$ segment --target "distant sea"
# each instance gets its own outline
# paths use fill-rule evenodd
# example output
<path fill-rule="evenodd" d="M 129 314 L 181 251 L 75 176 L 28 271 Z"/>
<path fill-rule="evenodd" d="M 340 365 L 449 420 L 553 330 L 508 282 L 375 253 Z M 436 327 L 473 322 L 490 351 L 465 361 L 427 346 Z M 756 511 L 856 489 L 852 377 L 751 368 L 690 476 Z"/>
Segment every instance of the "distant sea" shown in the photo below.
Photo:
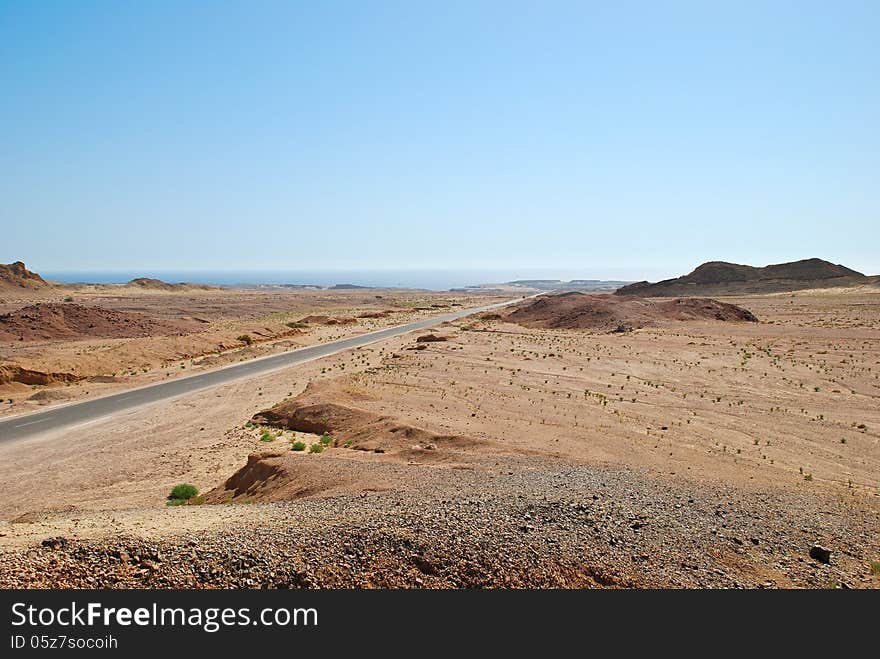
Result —
<path fill-rule="evenodd" d="M 595 278 L 583 273 L 554 271 L 546 269 L 504 270 L 335 270 L 271 271 L 174 271 L 152 270 L 124 271 L 40 271 L 43 277 L 50 280 L 68 283 L 125 283 L 139 277 L 155 278 L 170 283 L 182 282 L 223 286 L 270 284 L 312 285 L 325 287 L 340 284 L 350 284 L 361 286 L 391 288 L 413 288 L 444 291 L 454 288 L 512 281 L 522 279 L 584 279 Z"/>

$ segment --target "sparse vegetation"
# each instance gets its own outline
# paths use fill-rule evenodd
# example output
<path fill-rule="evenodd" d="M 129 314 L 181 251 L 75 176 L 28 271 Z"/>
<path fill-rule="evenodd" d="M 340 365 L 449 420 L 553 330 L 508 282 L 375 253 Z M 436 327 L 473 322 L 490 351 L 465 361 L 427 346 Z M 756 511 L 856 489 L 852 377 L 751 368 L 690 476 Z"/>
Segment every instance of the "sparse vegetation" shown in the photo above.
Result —
<path fill-rule="evenodd" d="M 183 483 L 173 487 L 167 498 L 167 505 L 172 506 L 183 505 L 189 502 L 198 496 L 198 489 L 191 484 Z"/>
<path fill-rule="evenodd" d="M 464 334 L 460 325 L 449 326 L 457 338 L 420 353 L 404 352 L 403 343 L 335 354 L 298 371 L 259 380 L 265 390 L 242 383 L 227 400 L 204 394 L 205 409 L 181 410 L 186 424 L 204 417 L 216 405 L 238 405 L 237 413 L 197 434 L 173 430 L 180 418 L 165 423 L 183 461 L 201 452 L 205 459 L 203 488 L 219 487 L 248 448 L 275 457 L 266 464 L 283 472 L 270 487 L 280 487 L 303 470 L 318 472 L 316 492 L 325 486 L 326 472 L 335 472 L 334 456 L 350 456 L 352 468 L 367 474 L 387 449 L 392 464 L 381 480 L 397 478 L 397 461 L 408 458 L 407 474 L 435 473 L 434 463 L 469 466 L 473 441 L 504 440 L 514 454 L 524 447 L 567 464 L 570 453 L 606 456 L 609 462 L 680 473 L 698 463 L 708 476 L 731 482 L 721 495 L 711 486 L 695 488 L 696 494 L 712 493 L 706 500 L 683 489 L 643 510 L 646 499 L 605 505 L 605 492 L 592 485 L 571 495 L 577 506 L 547 513 L 561 528 L 580 529 L 581 499 L 596 493 L 590 516 L 625 514 L 620 525 L 645 512 L 646 522 L 664 530 L 660 556 L 654 555 L 653 533 L 633 536 L 634 562 L 667 566 L 666 551 L 678 537 L 665 515 L 674 504 L 674 519 L 709 517 L 706 528 L 722 527 L 725 538 L 763 546 L 754 556 L 792 566 L 785 583 L 815 585 L 819 577 L 796 562 L 807 550 L 805 542 L 823 538 L 827 519 L 836 551 L 858 545 L 862 560 L 840 561 L 833 574 L 853 584 L 880 573 L 880 555 L 849 540 L 868 526 L 861 521 L 861 501 L 878 491 L 873 453 L 878 417 L 873 403 L 880 388 L 880 356 L 871 337 L 812 332 L 785 316 L 773 330 L 773 352 L 757 345 L 762 328 L 757 326 L 729 335 L 709 322 L 689 327 L 679 335 L 672 326 L 614 335 L 560 330 L 508 332 L 501 324 Z M 202 355 L 201 338 L 176 341 L 175 359 L 150 367 L 153 373 L 210 367 L 249 358 L 245 343 L 270 350 L 266 339 L 284 336 L 286 327 L 315 326 L 289 321 L 301 312 L 286 310 L 263 331 L 254 318 L 241 325 L 224 325 L 222 349 Z M 254 413 L 307 390 L 298 402 L 350 404 L 371 413 L 400 416 L 400 421 L 467 440 L 437 446 L 400 432 L 379 436 L 397 424 L 390 420 L 369 428 L 334 412 L 309 412 L 308 424 L 269 420 Z M 530 497 L 518 468 L 509 472 L 505 450 L 499 450 L 491 487 Z M 705 556 L 707 571 L 699 583 L 730 584 L 729 576 L 748 588 L 765 574 L 734 574 L 739 568 L 722 562 L 725 574 L 714 577 L 713 556 Z M 854 503 L 854 522 L 820 514 L 826 493 Z M 781 487 L 779 499 L 724 498 L 748 481 L 760 488 Z M 298 338 L 272 346 L 272 350 L 328 340 L 331 332 L 323 329 L 311 336 L 291 330 Z M 246 504 L 269 499 L 269 490 L 235 488 L 227 497 Z M 319 454 L 333 448 L 326 459 L 279 457 L 277 450 Z M 538 509 L 539 523 L 526 526 L 535 542 L 544 532 L 543 509 Z M 135 375 L 133 366 L 108 360 L 106 370 Z M 566 488 L 565 479 L 535 479 L 537 487 Z M 168 498 L 168 506 L 199 504 L 204 498 Z M 622 555 L 626 558 L 631 537 L 624 525 Z M 552 526 L 552 538 L 565 544 L 567 535 Z M 748 304 L 779 306 L 778 301 L 755 299 Z M 482 487 L 480 479 L 465 479 L 463 487 Z M 358 439 L 357 454 L 334 447 L 353 448 L 352 435 Z M 382 505 L 367 495 L 359 505 Z M 804 483 L 790 476 L 798 464 Z M 808 395 L 821 382 L 823 397 Z M 515 500 L 517 520 L 526 502 Z M 809 538 L 788 528 L 809 528 Z M 235 332 L 253 331 L 234 343 Z M 628 491 L 612 482 L 607 491 Z M 814 469 L 824 478 L 812 486 Z M 856 359 L 840 360 L 851 349 Z M 31 394 L 23 385 L 19 400 Z M 632 529 L 643 528 L 640 516 Z M 771 536 L 780 527 L 786 535 Z M 327 556 L 339 548 L 324 548 Z M 694 547 L 688 537 L 684 550 Z"/>
<path fill-rule="evenodd" d="M 236 337 L 236 340 L 245 344 L 249 346 L 253 343 L 253 338 L 248 334 L 243 334 Z"/>

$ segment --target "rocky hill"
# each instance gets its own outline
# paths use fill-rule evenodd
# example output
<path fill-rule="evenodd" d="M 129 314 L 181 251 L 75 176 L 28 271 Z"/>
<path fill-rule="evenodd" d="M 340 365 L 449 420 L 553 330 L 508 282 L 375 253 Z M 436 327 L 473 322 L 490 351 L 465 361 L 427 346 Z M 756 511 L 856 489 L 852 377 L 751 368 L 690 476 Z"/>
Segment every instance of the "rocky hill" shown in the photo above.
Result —
<path fill-rule="evenodd" d="M 758 319 L 749 311 L 737 306 L 706 298 L 690 298 L 659 301 L 644 298 L 570 292 L 556 295 L 544 296 L 521 303 L 503 319 L 531 328 L 554 329 L 586 329 L 596 331 L 620 332 L 677 321 L 708 320 L 732 322 L 754 322 Z"/>
<path fill-rule="evenodd" d="M 757 267 L 717 261 L 704 263 L 687 275 L 654 283 L 644 281 L 624 286 L 616 291 L 616 295 L 634 295 L 649 297 L 758 294 L 821 288 L 844 287 L 880 284 L 880 277 L 869 277 L 857 271 L 816 258 L 812 258 L 794 262 Z"/>
<path fill-rule="evenodd" d="M 51 288 L 51 284 L 47 282 L 39 275 L 28 270 L 23 262 L 18 261 L 11 264 L 0 264 L 0 291 L 9 292 L 24 290 L 37 290 Z"/>
<path fill-rule="evenodd" d="M 154 291 L 161 291 L 178 292 L 190 290 L 212 290 L 214 287 L 206 285 L 184 282 L 176 283 L 170 283 L 154 278 L 141 277 L 130 280 L 125 287 Z"/>

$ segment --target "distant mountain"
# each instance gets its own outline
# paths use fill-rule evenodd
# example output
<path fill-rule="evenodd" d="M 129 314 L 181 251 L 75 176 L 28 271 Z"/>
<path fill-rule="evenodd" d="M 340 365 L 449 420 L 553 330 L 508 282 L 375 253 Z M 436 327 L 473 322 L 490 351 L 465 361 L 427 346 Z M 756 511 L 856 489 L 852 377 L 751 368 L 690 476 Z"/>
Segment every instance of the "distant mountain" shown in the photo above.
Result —
<path fill-rule="evenodd" d="M 181 282 L 182 283 L 169 283 L 155 278 L 139 277 L 129 281 L 125 286 L 139 288 L 147 290 L 181 291 L 194 289 L 201 290 L 212 290 L 214 287 L 206 285 Z"/>
<path fill-rule="evenodd" d="M 757 267 L 717 261 L 704 263 L 687 275 L 654 283 L 638 282 L 618 289 L 615 295 L 636 295 L 644 297 L 694 296 L 769 293 L 809 289 L 879 284 L 880 277 L 869 277 L 857 271 L 816 258 L 812 258 L 794 262 Z"/>
<path fill-rule="evenodd" d="M 588 280 L 580 279 L 567 281 L 548 279 L 532 279 L 528 280 L 517 280 L 505 283 L 509 286 L 522 287 L 540 290 L 575 291 L 602 291 L 611 292 L 629 283 L 625 281 L 605 280 Z"/>
<path fill-rule="evenodd" d="M 137 287 L 146 289 L 165 290 L 172 290 L 175 288 L 175 284 L 171 284 L 155 278 L 139 277 L 133 279 L 128 282 L 127 286 Z"/>
<path fill-rule="evenodd" d="M 12 291 L 20 289 L 34 290 L 38 290 L 46 288 L 51 288 L 52 285 L 44 280 L 40 275 L 28 270 L 23 262 L 18 261 L 11 264 L 0 264 L 0 289 L 7 291 Z"/>

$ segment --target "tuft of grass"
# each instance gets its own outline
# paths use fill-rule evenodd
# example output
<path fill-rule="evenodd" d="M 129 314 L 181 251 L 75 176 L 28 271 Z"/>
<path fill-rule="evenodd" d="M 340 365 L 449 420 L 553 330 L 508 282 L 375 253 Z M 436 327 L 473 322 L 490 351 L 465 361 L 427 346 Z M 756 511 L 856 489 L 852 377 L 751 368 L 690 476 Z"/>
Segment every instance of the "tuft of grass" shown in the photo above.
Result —
<path fill-rule="evenodd" d="M 293 443 L 291 447 L 293 451 L 304 451 L 307 447 L 306 443 L 302 441 L 297 441 Z"/>
<path fill-rule="evenodd" d="M 320 437 L 320 443 L 325 446 L 329 446 L 333 441 L 333 439 L 330 435 L 326 434 L 325 434 Z"/>
<path fill-rule="evenodd" d="M 260 437 L 260 440 L 264 442 L 271 442 L 275 441 L 277 437 L 273 432 L 269 431 L 264 431 Z"/>
<path fill-rule="evenodd" d="M 871 562 L 871 569 L 872 575 L 880 575 L 880 561 L 875 561 Z"/>
<path fill-rule="evenodd" d="M 318 454 L 323 452 L 324 451 L 324 447 L 322 444 L 318 443 L 313 443 L 309 448 L 309 452 Z"/>
<path fill-rule="evenodd" d="M 290 328 L 297 329 L 302 329 L 307 328 L 310 326 L 306 323 L 302 322 L 295 321 L 297 322 L 290 322 L 286 323 L 286 326 Z"/>
<path fill-rule="evenodd" d="M 811 473 L 808 473 L 804 475 L 804 480 L 807 481 L 813 481 L 813 477 Z"/>
<path fill-rule="evenodd" d="M 244 343 L 249 346 L 253 343 L 253 341 L 252 337 L 248 334 L 244 334 L 237 337 L 236 336 L 236 340 Z"/>
<path fill-rule="evenodd" d="M 166 505 L 173 506 L 186 504 L 198 496 L 198 489 L 193 485 L 184 483 L 174 486 L 167 498 Z"/>

